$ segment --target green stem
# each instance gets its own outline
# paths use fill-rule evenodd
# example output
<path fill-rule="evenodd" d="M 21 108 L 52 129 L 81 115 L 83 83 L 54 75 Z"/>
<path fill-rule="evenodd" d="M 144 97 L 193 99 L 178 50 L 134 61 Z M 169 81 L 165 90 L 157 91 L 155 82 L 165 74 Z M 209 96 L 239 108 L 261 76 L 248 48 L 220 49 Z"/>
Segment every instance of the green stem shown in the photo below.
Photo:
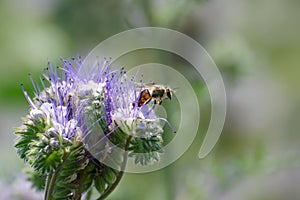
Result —
<path fill-rule="evenodd" d="M 80 200 L 82 195 L 82 186 L 84 177 L 83 176 L 84 170 L 80 170 L 77 174 L 77 181 L 78 181 L 76 189 L 74 192 L 74 200 Z"/>
<path fill-rule="evenodd" d="M 92 189 L 90 189 L 87 194 L 86 199 L 86 200 L 90 200 L 92 196 Z"/>
<path fill-rule="evenodd" d="M 125 147 L 124 148 L 125 152 L 123 156 L 123 161 L 120 172 L 114 183 L 112 184 L 110 188 L 108 188 L 104 194 L 100 196 L 97 200 L 103 200 L 111 194 L 120 182 L 124 174 L 124 171 L 126 167 L 128 156 L 128 152 L 127 152 L 132 136 L 129 136 L 126 141 Z"/>
<path fill-rule="evenodd" d="M 62 163 L 58 165 L 57 169 L 55 170 L 53 174 L 49 175 L 48 178 L 46 187 L 45 192 L 45 200 L 52 200 L 52 195 L 54 188 L 56 180 L 63 165 L 65 160 L 67 159 L 70 154 L 70 152 L 66 153 L 66 151 L 64 151 L 63 160 L 63 162 Z"/>
<path fill-rule="evenodd" d="M 46 198 L 48 195 L 48 188 L 50 184 L 51 179 L 53 174 L 51 172 L 47 177 L 47 179 L 45 187 L 45 195 L 44 200 L 48 200 Z"/>

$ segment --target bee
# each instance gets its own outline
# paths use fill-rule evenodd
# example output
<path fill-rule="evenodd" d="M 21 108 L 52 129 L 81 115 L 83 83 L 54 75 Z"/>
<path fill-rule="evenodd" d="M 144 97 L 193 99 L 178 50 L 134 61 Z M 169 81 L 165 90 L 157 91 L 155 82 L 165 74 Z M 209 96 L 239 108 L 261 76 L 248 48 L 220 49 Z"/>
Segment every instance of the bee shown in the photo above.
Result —
<path fill-rule="evenodd" d="M 148 85 L 143 86 L 139 95 L 139 97 L 137 101 L 137 106 L 140 107 L 149 103 L 149 102 L 153 102 L 153 106 L 148 113 L 149 114 L 151 110 L 153 110 L 156 105 L 161 105 L 163 99 L 167 99 L 167 98 L 171 100 L 172 98 L 173 90 L 166 86 L 160 85 L 156 85 L 152 84 L 150 85 L 146 84 Z M 174 134 L 176 131 L 167 120 L 163 118 L 159 118 L 159 119 L 164 121 L 168 124 Z M 135 106 L 135 103 L 133 103 L 133 106 Z"/>
<path fill-rule="evenodd" d="M 139 108 L 140 107 L 143 105 L 145 105 L 152 101 L 154 105 L 161 105 L 162 101 L 167 98 L 171 100 L 173 91 L 168 87 L 167 86 L 159 85 L 145 85 L 147 86 L 143 87 L 141 91 L 137 102 Z"/>

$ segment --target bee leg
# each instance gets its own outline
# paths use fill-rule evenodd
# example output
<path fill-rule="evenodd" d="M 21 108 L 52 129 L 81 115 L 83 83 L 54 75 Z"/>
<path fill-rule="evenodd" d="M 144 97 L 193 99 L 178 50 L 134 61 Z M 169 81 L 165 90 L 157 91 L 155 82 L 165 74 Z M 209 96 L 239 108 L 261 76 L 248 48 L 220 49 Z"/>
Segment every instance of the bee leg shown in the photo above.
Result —
<path fill-rule="evenodd" d="M 150 110 L 146 113 L 146 116 L 150 116 L 149 115 L 152 110 L 154 110 L 156 104 L 152 104 L 154 105 L 150 108 L 152 109 L 148 109 Z"/>

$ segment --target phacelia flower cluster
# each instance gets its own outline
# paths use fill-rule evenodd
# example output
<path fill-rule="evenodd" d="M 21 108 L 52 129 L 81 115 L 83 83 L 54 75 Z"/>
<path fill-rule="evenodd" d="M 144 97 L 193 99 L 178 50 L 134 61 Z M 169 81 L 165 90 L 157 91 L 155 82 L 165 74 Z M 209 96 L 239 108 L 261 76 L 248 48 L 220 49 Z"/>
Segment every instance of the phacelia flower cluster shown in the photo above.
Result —
<path fill-rule="evenodd" d="M 142 82 L 137 83 L 136 77 L 128 78 L 124 69 L 113 68 L 107 59 L 94 66 L 87 68 L 83 65 L 82 60 L 78 59 L 62 60 L 61 66 L 53 66 L 49 63 L 42 78 L 36 83 L 30 76 L 34 89 L 34 97 L 31 97 L 22 85 L 23 92 L 30 106 L 29 113 L 23 120 L 23 125 L 16 129 L 17 140 L 15 146 L 20 157 L 34 168 L 34 175 L 38 174 L 46 177 L 39 187 L 47 189 L 46 196 L 59 196 L 69 195 L 71 199 L 82 193 L 87 191 L 94 185 L 98 191 L 102 195 L 112 187 L 122 174 L 128 153 L 139 164 L 145 165 L 159 159 L 162 143 L 163 124 L 166 120 L 156 116 L 151 105 L 137 106 L 143 86 Z M 60 194 L 61 188 L 51 185 L 53 181 L 59 181 L 60 177 L 66 179 L 60 181 L 73 186 L 64 193 Z M 82 174 L 92 174 L 89 180 L 82 180 Z M 84 184 L 79 187 L 84 191 L 78 191 L 79 184 Z"/>

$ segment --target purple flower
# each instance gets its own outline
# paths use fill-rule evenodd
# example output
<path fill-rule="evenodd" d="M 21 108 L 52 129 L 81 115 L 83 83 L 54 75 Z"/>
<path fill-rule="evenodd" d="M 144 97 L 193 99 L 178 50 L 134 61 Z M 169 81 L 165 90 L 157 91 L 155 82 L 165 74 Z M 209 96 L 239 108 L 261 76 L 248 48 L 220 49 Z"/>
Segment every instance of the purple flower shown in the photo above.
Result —
<path fill-rule="evenodd" d="M 86 110 L 90 109 L 92 102 L 101 95 L 103 88 L 103 80 L 100 73 L 96 73 L 88 74 L 84 69 L 81 60 L 71 59 L 73 60 L 62 60 L 63 66 L 60 68 L 54 67 L 49 63 L 43 78 L 41 80 L 42 90 L 40 86 L 31 79 L 35 90 L 35 96 L 32 100 L 24 89 L 23 90 L 24 94 L 31 107 L 29 120 L 44 120 L 48 126 L 51 132 L 59 135 L 65 140 L 70 141 L 74 138 L 81 140 L 82 136 L 89 133 L 90 129 L 87 129 L 87 117 L 85 114 Z M 103 67 L 102 65 L 98 65 L 92 69 L 96 71 Z"/>
<path fill-rule="evenodd" d="M 162 122 L 167 120 L 160 118 L 156 116 L 152 108 L 154 107 L 148 105 L 144 105 L 139 108 L 137 103 L 143 86 L 143 82 L 138 84 L 135 81 L 135 77 L 129 80 L 126 75 L 126 71 L 123 69 L 112 71 L 109 67 L 106 72 L 106 85 L 104 88 L 105 99 L 106 103 L 105 104 L 107 119 L 107 125 L 108 130 L 113 130 L 117 127 L 121 128 L 125 133 L 138 137 L 147 137 L 160 134 L 163 132 L 162 126 Z"/>
<path fill-rule="evenodd" d="M 46 198 L 53 195 L 60 197 L 79 197 L 81 192 L 87 192 L 92 184 L 104 197 L 111 192 L 110 188 L 114 188 L 122 176 L 125 169 L 128 156 L 135 158 L 135 162 L 143 165 L 158 161 L 163 143 L 162 139 L 163 125 L 167 120 L 156 116 L 153 109 L 156 103 L 150 99 L 144 106 L 139 104 L 140 97 L 145 89 L 142 82 L 136 83 L 134 78 L 128 79 L 125 70 L 112 67 L 110 61 L 106 60 L 95 65 L 87 67 L 83 64 L 80 58 L 76 59 L 62 60 L 62 67 L 52 66 L 50 62 L 38 84 L 30 76 L 34 89 L 34 95 L 32 99 L 22 85 L 23 92 L 30 106 L 29 114 L 24 118 L 23 125 L 15 130 L 17 137 L 15 146 L 20 157 L 33 167 L 32 180 L 38 189 L 45 187 Z M 85 187 L 85 191 L 81 190 Z"/>
<path fill-rule="evenodd" d="M 35 96 L 32 100 L 24 89 L 22 90 L 31 107 L 29 120 L 42 120 L 46 122 L 49 134 L 61 136 L 65 141 L 70 142 L 75 139 L 77 141 L 83 142 L 86 148 L 94 155 L 98 154 L 102 155 L 119 144 L 116 143 L 108 145 L 109 141 L 105 138 L 112 136 L 117 129 L 121 129 L 125 134 L 145 138 L 153 136 L 161 137 L 161 133 L 163 133 L 163 126 L 166 120 L 155 115 L 152 105 L 137 106 L 139 96 L 143 87 L 143 83 L 136 83 L 134 78 L 128 80 L 125 69 L 112 68 L 110 61 L 105 60 L 101 63 L 87 69 L 80 59 L 62 60 L 62 67 L 58 68 L 49 64 L 43 79 L 41 79 L 42 90 L 38 84 L 32 81 L 35 89 Z"/>

